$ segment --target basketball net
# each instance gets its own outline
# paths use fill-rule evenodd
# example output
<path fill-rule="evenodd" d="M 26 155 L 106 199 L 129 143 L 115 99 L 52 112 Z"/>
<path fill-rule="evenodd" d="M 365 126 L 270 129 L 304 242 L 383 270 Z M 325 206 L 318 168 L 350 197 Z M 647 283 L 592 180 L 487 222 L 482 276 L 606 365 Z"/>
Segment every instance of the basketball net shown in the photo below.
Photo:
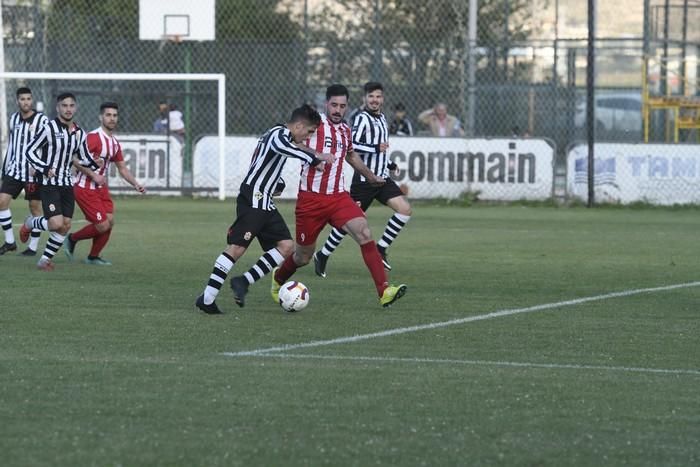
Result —
<path fill-rule="evenodd" d="M 179 35 L 175 35 L 165 34 L 161 36 L 161 38 L 159 47 L 159 51 L 163 52 L 162 51 L 166 44 L 169 43 L 179 44 L 183 41 L 183 36 Z"/>

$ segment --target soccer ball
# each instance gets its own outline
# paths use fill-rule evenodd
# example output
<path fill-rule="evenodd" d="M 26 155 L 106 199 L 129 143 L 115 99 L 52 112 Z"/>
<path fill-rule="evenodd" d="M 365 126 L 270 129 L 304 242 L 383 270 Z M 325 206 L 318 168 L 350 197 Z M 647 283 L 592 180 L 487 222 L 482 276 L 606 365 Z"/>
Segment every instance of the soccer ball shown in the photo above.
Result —
<path fill-rule="evenodd" d="M 281 286 L 279 293 L 279 303 L 282 309 L 287 312 L 295 312 L 303 310 L 309 304 L 310 294 L 308 288 L 300 282 L 294 281 L 289 281 Z"/>

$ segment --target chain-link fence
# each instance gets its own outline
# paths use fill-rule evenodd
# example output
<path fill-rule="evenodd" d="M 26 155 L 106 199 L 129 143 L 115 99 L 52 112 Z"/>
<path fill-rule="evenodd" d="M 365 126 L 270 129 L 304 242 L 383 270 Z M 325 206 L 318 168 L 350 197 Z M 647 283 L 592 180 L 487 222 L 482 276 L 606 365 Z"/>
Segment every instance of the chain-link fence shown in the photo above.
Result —
<path fill-rule="evenodd" d="M 546 139 L 552 148 L 552 163 L 565 168 L 566 147 L 584 138 L 586 40 L 555 36 L 546 40 L 538 39 L 543 18 L 534 6 L 547 3 L 528 0 L 483 0 L 479 2 L 478 41 L 470 46 L 468 39 L 468 1 L 354 0 L 292 2 L 287 0 L 216 0 L 216 41 L 207 42 L 163 42 L 138 40 L 138 0 L 110 0 L 88 4 L 79 0 L 2 0 L 6 71 L 91 72 L 225 73 L 226 77 L 226 132 L 231 135 L 257 135 L 276 122 L 285 121 L 291 109 L 306 101 L 322 106 L 326 85 L 340 81 L 351 89 L 351 107 L 361 105 L 363 82 L 379 79 L 385 86 L 387 116 L 392 119 L 395 104 L 403 104 L 418 136 L 431 136 L 430 126 L 419 123 L 418 114 L 440 102 L 460 120 L 469 137 L 503 139 L 503 148 L 487 148 L 474 152 L 467 146 L 445 140 L 426 140 L 420 149 L 405 148 L 409 152 L 444 153 L 473 162 L 474 174 L 456 172 L 452 177 L 479 180 L 478 158 L 470 156 L 486 150 L 485 170 L 496 170 L 496 179 L 508 180 L 510 139 L 526 154 L 533 151 L 517 138 Z M 191 170 L 200 139 L 216 133 L 216 89 L 203 83 L 89 82 L 64 83 L 48 81 L 34 84 L 39 98 L 47 103 L 68 85 L 78 95 L 83 109 L 95 109 L 102 98 L 118 98 L 123 107 L 120 132 L 139 134 L 150 132 L 160 100 L 178 106 L 185 115 L 188 132 L 183 151 L 184 172 Z M 640 29 L 634 39 L 600 38 L 596 41 L 597 85 L 597 138 L 602 141 L 635 142 L 643 141 L 642 82 L 644 39 Z M 682 49 L 672 47 L 669 55 L 684 53 L 684 70 L 699 66 L 686 58 L 698 56 L 698 42 L 692 35 L 685 35 Z M 651 121 L 651 140 L 664 141 L 668 117 Z M 659 55 L 659 3 L 654 4 L 652 50 Z M 7 83 L 7 102 L 14 103 L 14 83 Z M 474 81 L 470 83 L 468 52 L 473 54 Z M 493 153 L 504 156 L 493 159 L 503 167 L 494 169 L 487 160 Z M 455 191 L 484 190 L 484 186 L 468 187 L 456 184 Z M 695 140 L 697 132 L 683 131 L 682 140 Z M 428 196 L 428 186 L 411 191 L 416 196 Z M 686 81 L 683 88 L 697 94 L 697 86 Z M 580 1 L 555 0 L 572 8 Z M 406 183 L 412 167 L 405 167 Z"/>

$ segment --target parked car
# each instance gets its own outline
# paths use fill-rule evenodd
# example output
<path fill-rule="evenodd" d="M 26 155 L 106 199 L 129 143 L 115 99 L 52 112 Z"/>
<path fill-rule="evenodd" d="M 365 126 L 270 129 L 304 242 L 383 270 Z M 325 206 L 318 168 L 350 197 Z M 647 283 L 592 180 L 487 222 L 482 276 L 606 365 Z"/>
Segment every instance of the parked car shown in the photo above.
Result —
<path fill-rule="evenodd" d="M 613 92 L 605 91 L 597 91 L 595 97 L 596 109 L 595 107 L 596 130 L 599 131 L 622 132 L 629 132 L 640 133 L 642 130 L 642 97 L 640 92 L 628 91 L 617 91 Z M 585 127 L 586 117 L 586 101 L 585 95 L 579 100 L 574 118 L 574 123 L 576 127 L 581 128 Z"/>

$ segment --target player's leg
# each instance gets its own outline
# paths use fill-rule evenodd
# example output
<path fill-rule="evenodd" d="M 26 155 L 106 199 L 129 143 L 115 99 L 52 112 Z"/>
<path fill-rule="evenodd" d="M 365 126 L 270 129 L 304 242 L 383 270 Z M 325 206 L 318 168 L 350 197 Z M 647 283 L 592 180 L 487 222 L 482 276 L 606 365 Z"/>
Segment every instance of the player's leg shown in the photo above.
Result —
<path fill-rule="evenodd" d="M 321 249 L 315 253 L 313 257 L 315 273 L 321 277 L 326 277 L 327 261 L 340 244 L 347 232 L 339 228 L 334 227 L 331 231 L 328 238 Z M 357 182 L 352 184 L 351 189 L 351 196 L 356 203 L 358 203 L 363 211 L 367 210 L 371 204 L 378 189 L 373 187 L 368 183 Z"/>
<path fill-rule="evenodd" d="M 27 192 L 26 197 L 28 201 L 28 205 L 29 211 L 33 217 L 40 217 L 42 214 L 42 207 L 37 185 L 33 183 L 34 187 L 33 192 Z M 27 256 L 35 256 L 38 249 L 38 246 L 41 234 L 41 230 L 37 229 L 31 229 L 29 242 L 26 250 L 22 252 L 22 255 Z"/>
<path fill-rule="evenodd" d="M 378 194 L 378 200 L 392 209 L 394 213 L 388 221 L 384 231 L 380 239 L 377 244 L 384 266 L 387 270 L 391 270 L 391 266 L 388 261 L 386 251 L 393 242 L 410 219 L 412 212 L 411 206 L 407 199 L 393 180 L 389 179 L 386 184 L 382 187 Z"/>
<path fill-rule="evenodd" d="M 306 192 L 299 192 L 295 210 L 296 226 L 296 243 L 294 253 L 285 259 L 281 266 L 273 271 L 271 290 L 273 301 L 278 302 L 278 294 L 280 286 L 286 282 L 297 270 L 310 262 L 314 252 L 317 238 L 319 234 L 328 222 L 334 209 L 335 202 L 326 195 L 322 195 Z"/>
<path fill-rule="evenodd" d="M 93 239 L 99 236 L 105 229 L 109 225 L 106 216 L 106 211 L 103 206 L 97 190 L 86 189 L 77 186 L 73 188 L 76 201 L 88 223 L 79 230 L 69 234 L 66 238 L 64 252 L 70 261 L 73 261 L 76 244 L 80 241 L 84 240 Z M 98 229 L 99 223 L 103 225 Z"/>
<path fill-rule="evenodd" d="M 245 253 L 247 246 L 229 244 L 227 247 L 216 259 L 203 293 L 196 300 L 195 305 L 202 311 L 208 314 L 218 314 L 222 313 L 216 303 L 216 299 L 229 273 L 233 268 L 237 260 Z"/>
<path fill-rule="evenodd" d="M 43 253 L 36 266 L 41 270 L 48 271 L 53 271 L 53 264 L 52 260 L 62 245 L 71 227 L 72 218 L 75 204 L 72 187 L 44 187 L 42 189 L 42 204 L 44 211 L 44 216 L 48 215 L 47 223 L 50 233 Z M 39 223 L 34 223 L 33 228 L 39 228 Z"/>
<path fill-rule="evenodd" d="M 3 176 L 0 188 L 0 225 L 4 233 L 4 243 L 0 247 L 0 256 L 10 251 L 13 251 L 17 249 L 16 241 L 12 227 L 12 216 L 10 208 L 11 201 L 17 197 L 20 192 L 20 186 L 24 185 L 10 176 Z"/>
<path fill-rule="evenodd" d="M 203 292 L 196 300 L 195 305 L 201 310 L 209 314 L 217 314 L 221 313 L 215 301 L 229 273 L 234 266 L 236 261 L 243 255 L 265 222 L 266 218 L 265 211 L 254 209 L 239 195 L 236 208 L 237 214 L 236 220 L 229 228 L 227 234 L 227 247 L 216 259 L 207 283 Z"/>
<path fill-rule="evenodd" d="M 113 204 L 108 189 L 103 188 L 96 190 L 99 194 L 100 206 L 101 211 L 97 212 L 101 217 L 103 214 L 106 220 L 95 225 L 96 229 L 99 233 L 97 236 L 93 237 L 91 249 L 88 256 L 85 261 L 86 264 L 99 265 L 111 265 L 111 262 L 101 258 L 101 253 L 109 239 L 114 225 Z"/>
<path fill-rule="evenodd" d="M 361 210 L 355 205 L 346 203 L 337 209 L 337 214 L 332 222 L 345 222 L 342 227 L 350 234 L 360 246 L 363 259 L 374 281 L 381 305 L 385 307 L 390 305 L 399 298 L 405 294 L 406 286 L 402 284 L 398 286 L 389 285 L 384 267 L 378 250 L 376 244 L 372 238 L 370 229 L 366 218 Z M 354 212 L 353 207 L 357 209 Z"/>
<path fill-rule="evenodd" d="M 249 286 L 253 284 L 271 272 L 283 262 L 285 258 L 289 257 L 295 248 L 289 230 L 280 213 L 275 210 L 269 217 L 268 221 L 258 234 L 258 239 L 262 248 L 265 252 L 251 268 L 241 276 L 232 277 L 230 284 L 233 293 L 235 302 L 242 308 L 245 303 L 245 295 L 247 294 Z"/>
<path fill-rule="evenodd" d="M 341 229 L 333 228 L 332 229 L 322 248 L 313 255 L 315 274 L 325 278 L 327 274 L 326 273 L 328 259 L 334 252 L 340 244 L 347 233 Z"/>

